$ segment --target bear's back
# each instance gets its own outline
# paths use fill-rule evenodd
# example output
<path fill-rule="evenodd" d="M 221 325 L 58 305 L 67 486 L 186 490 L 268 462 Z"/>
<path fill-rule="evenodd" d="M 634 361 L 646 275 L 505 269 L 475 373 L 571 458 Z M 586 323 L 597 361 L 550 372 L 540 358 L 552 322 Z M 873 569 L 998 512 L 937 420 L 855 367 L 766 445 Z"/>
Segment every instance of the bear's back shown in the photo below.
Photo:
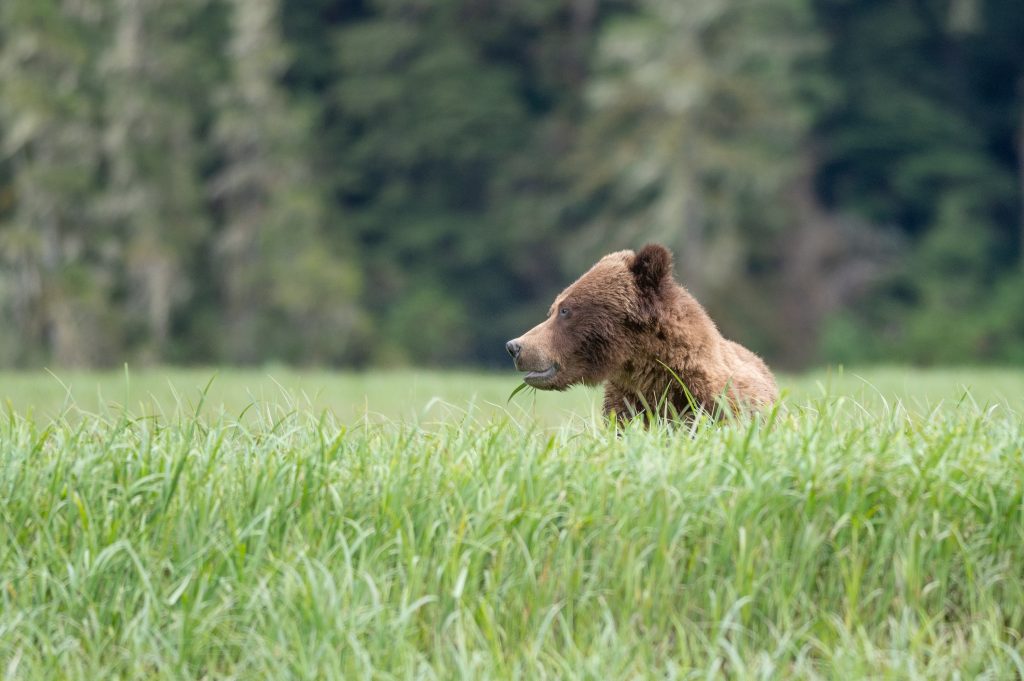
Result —
<path fill-rule="evenodd" d="M 778 389 L 773 375 L 763 360 L 756 354 L 740 344 L 723 338 L 724 352 L 729 375 L 727 379 L 731 394 L 740 396 L 748 406 L 760 407 L 774 402 L 778 397 Z"/>

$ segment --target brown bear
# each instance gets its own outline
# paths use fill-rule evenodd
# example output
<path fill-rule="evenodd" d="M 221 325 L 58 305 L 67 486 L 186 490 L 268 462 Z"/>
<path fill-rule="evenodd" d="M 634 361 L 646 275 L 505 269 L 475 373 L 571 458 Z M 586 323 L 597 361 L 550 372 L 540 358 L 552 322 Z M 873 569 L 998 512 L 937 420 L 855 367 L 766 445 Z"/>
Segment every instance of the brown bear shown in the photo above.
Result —
<path fill-rule="evenodd" d="M 763 408 L 776 400 L 779 394 L 772 372 L 755 353 L 723 337 L 698 301 L 672 278 L 672 254 L 662 245 L 648 244 L 637 253 L 627 250 L 608 254 L 555 299 L 546 320 L 520 337 L 505 344 L 526 384 L 542 390 L 563 390 L 580 383 L 591 385 L 606 382 L 603 407 L 606 414 L 614 413 L 620 422 L 658 406 L 664 413 L 689 414 L 693 403 L 710 414 Z"/>

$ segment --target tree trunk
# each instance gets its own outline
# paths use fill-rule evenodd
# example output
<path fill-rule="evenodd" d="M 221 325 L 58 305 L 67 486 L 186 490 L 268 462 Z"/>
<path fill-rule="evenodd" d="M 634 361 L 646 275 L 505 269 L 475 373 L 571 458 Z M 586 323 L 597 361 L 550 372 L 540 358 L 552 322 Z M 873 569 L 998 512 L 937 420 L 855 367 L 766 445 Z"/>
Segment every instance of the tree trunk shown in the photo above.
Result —
<path fill-rule="evenodd" d="M 787 194 L 795 210 L 795 222 L 791 232 L 786 237 L 782 260 L 785 297 L 780 308 L 784 317 L 785 343 L 782 349 L 783 363 L 790 368 L 803 368 L 816 361 L 822 323 L 829 306 L 827 284 L 824 280 L 823 263 L 835 240 L 835 225 L 819 203 L 813 187 L 813 180 L 816 163 L 813 153 L 806 153 L 802 170 Z"/>
<path fill-rule="evenodd" d="M 818 360 L 819 344 L 823 326 L 828 316 L 862 294 L 873 282 L 901 261 L 899 245 L 871 224 L 831 212 L 820 202 L 814 187 L 814 178 L 818 165 L 817 155 L 812 145 L 802 151 L 801 170 L 787 193 L 797 217 L 791 230 L 786 236 L 782 252 L 782 280 L 783 302 L 781 310 L 786 331 L 786 342 L 782 349 L 783 363 L 792 368 L 803 368 Z"/>
<path fill-rule="evenodd" d="M 1018 129 L 1018 147 L 1017 151 L 1018 171 L 1020 211 L 1019 222 L 1019 240 L 1018 244 L 1021 267 L 1024 268 L 1024 78 L 1022 78 L 1019 87 L 1019 91 L 1021 102 L 1021 110 L 1020 125 Z"/>

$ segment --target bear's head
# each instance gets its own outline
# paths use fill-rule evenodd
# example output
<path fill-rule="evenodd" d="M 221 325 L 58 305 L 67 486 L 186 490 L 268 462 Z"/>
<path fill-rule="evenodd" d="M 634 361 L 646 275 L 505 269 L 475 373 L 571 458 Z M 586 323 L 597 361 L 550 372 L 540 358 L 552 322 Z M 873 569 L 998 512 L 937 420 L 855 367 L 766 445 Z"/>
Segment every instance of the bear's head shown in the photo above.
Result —
<path fill-rule="evenodd" d="M 649 244 L 636 253 L 629 250 L 608 254 L 556 298 L 543 322 L 521 336 L 507 343 L 506 348 L 519 371 L 525 372 L 524 381 L 535 388 L 547 390 L 562 390 L 577 384 L 596 384 L 618 373 L 634 353 L 635 345 L 655 327 L 664 301 L 674 283 L 672 279 L 672 255 L 664 246 Z"/>

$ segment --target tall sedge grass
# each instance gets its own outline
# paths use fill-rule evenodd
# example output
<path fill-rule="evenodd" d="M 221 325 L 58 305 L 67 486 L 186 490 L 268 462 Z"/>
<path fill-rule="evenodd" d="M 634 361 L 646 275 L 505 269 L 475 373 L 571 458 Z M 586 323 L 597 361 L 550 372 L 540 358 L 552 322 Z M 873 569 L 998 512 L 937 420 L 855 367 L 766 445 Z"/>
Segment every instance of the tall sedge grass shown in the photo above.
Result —
<path fill-rule="evenodd" d="M 869 409 L 840 395 L 788 403 L 766 419 L 718 425 L 631 427 L 620 433 L 598 418 L 573 420 L 556 431 L 537 429 L 523 413 L 477 419 L 472 411 L 434 424 L 365 421 L 342 424 L 297 402 L 281 407 L 255 407 L 242 418 L 182 408 L 154 417 L 108 411 L 39 421 L 9 408 L 0 425 L 0 672 L 11 679 L 202 678 L 446 679 L 451 678 L 1019 678 L 1024 676 L 1024 425 L 1007 405 L 952 404 L 914 412 L 887 402 Z"/>

